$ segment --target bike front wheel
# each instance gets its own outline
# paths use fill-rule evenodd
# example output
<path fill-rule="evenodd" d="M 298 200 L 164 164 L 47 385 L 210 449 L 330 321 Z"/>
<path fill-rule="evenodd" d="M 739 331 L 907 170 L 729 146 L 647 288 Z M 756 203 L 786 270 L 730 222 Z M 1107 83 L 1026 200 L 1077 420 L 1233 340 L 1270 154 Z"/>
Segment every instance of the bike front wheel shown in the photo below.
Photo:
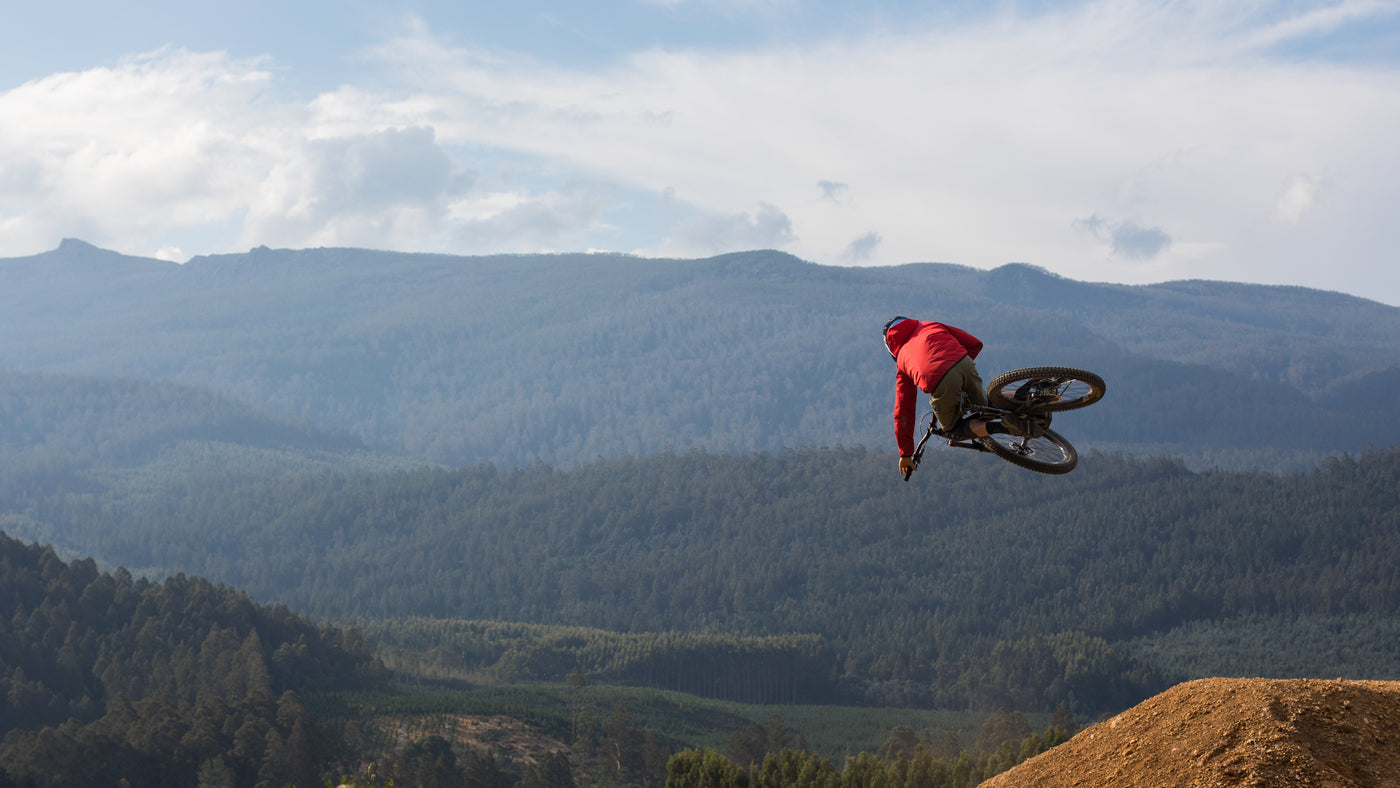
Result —
<path fill-rule="evenodd" d="M 1048 474 L 1066 474 L 1077 466 L 1078 454 L 1070 442 L 1052 430 L 1046 429 L 1038 437 L 1022 437 L 1006 434 L 993 434 L 977 439 L 981 445 L 1001 458 L 1026 469 Z"/>
<path fill-rule="evenodd" d="M 1015 412 L 1059 412 L 1081 408 L 1098 401 L 1105 394 L 1105 383 L 1101 377 L 1085 370 L 1066 367 L 1033 367 L 1009 371 L 993 378 L 986 391 L 991 405 Z"/>

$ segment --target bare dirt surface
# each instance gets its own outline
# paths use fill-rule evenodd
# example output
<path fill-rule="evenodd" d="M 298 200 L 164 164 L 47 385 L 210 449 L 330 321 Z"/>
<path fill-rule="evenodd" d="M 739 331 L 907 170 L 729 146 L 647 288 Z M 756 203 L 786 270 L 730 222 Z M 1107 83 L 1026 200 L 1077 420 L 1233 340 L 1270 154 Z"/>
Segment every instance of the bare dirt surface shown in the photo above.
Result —
<path fill-rule="evenodd" d="M 1400 785 L 1400 682 L 1238 679 L 1204 679 L 1179 685 L 1109 720 L 1082 731 L 1071 740 L 983 783 L 981 788 L 1087 788 L 1101 786 L 1119 788 L 1201 788 L 1223 786 L 1333 788 L 1386 788 Z"/>
<path fill-rule="evenodd" d="M 480 716 L 452 714 L 424 716 L 387 716 L 379 718 L 372 726 L 386 733 L 394 743 L 394 750 L 400 750 L 410 742 L 419 740 L 430 735 L 439 735 L 452 743 L 493 751 L 521 764 L 535 764 L 548 753 L 569 751 L 566 744 L 550 737 L 518 720 L 507 716 Z"/>

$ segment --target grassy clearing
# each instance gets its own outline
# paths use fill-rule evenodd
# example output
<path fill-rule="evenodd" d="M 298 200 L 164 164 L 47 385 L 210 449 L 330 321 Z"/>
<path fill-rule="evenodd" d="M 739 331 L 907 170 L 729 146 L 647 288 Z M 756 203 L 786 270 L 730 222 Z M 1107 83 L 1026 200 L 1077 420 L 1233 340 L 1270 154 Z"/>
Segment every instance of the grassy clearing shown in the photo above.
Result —
<path fill-rule="evenodd" d="M 578 695 L 577 708 L 602 721 L 621 700 L 634 726 L 656 730 L 675 750 L 711 748 L 725 753 L 730 736 L 752 722 L 766 726 L 776 714 L 795 737 L 802 736 L 810 750 L 839 763 L 860 751 L 876 753 L 895 727 L 904 726 L 935 739 L 947 731 L 955 731 L 970 748 L 989 715 L 985 712 L 813 705 L 750 705 L 703 698 L 671 691 L 597 684 L 585 687 Z M 315 706 L 324 716 L 368 722 L 383 717 L 470 715 L 482 716 L 501 715 L 521 720 L 547 736 L 567 742 L 571 739 L 574 701 L 570 688 L 562 684 L 536 683 L 495 686 L 456 686 L 424 683 L 404 686 L 396 693 L 349 693 L 317 697 Z M 1026 715 L 1027 721 L 1037 731 L 1048 725 L 1050 715 Z"/>

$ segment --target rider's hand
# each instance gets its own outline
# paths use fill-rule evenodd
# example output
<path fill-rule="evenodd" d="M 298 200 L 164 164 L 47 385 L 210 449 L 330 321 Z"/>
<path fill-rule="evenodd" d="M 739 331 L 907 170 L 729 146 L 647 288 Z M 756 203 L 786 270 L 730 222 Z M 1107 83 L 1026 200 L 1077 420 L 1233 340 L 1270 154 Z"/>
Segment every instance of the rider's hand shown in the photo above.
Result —
<path fill-rule="evenodd" d="M 899 457 L 899 470 L 902 475 L 907 475 L 915 469 L 915 464 L 912 457 Z"/>

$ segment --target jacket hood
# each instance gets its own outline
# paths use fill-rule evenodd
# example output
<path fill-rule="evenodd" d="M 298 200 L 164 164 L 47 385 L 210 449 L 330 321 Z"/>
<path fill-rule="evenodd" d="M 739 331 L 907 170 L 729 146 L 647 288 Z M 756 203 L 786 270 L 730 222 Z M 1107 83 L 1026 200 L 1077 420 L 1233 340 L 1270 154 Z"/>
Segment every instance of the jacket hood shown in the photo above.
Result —
<path fill-rule="evenodd" d="M 890 326 L 885 333 L 885 345 L 893 357 L 897 357 L 900 349 L 918 329 L 920 321 L 910 318 L 902 318 Z"/>

